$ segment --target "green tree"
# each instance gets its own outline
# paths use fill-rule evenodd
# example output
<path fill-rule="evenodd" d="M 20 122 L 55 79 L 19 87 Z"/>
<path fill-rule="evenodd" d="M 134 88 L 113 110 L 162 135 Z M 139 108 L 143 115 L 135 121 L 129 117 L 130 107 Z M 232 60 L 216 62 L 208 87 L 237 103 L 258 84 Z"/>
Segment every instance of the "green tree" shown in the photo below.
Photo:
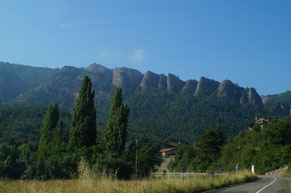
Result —
<path fill-rule="evenodd" d="M 17 148 L 13 145 L 10 145 L 3 143 L 1 144 L 0 145 L 0 178 L 4 177 L 5 178 L 20 178 L 23 171 L 23 166 L 19 161 L 19 152 Z"/>
<path fill-rule="evenodd" d="M 128 105 L 124 104 L 122 104 L 122 90 L 121 88 L 117 88 L 114 94 L 112 99 L 110 108 L 108 121 L 107 123 L 105 132 L 102 143 L 109 154 L 111 156 L 115 158 L 119 158 L 122 154 L 124 151 L 125 144 L 127 135 L 127 129 L 128 117 L 130 109 L 129 109 Z"/>
<path fill-rule="evenodd" d="M 40 134 L 39 149 L 39 151 L 45 151 L 45 149 L 49 150 L 51 148 L 57 147 L 60 143 L 60 135 L 61 127 L 62 123 L 59 120 L 59 113 L 57 104 L 50 104 L 48 107 L 47 113 L 45 114 L 43 118 L 42 123 Z"/>
<path fill-rule="evenodd" d="M 96 142 L 96 111 L 94 107 L 94 91 L 95 90 L 91 91 L 91 81 L 88 76 L 84 76 L 81 86 L 79 94 L 79 97 L 73 111 L 73 115 L 71 124 L 70 137 L 69 145 L 70 149 L 74 149 L 86 146 L 88 147 L 94 145 Z"/>
<path fill-rule="evenodd" d="M 200 140 L 197 144 L 196 147 L 197 155 L 199 158 L 205 162 L 211 163 L 217 160 L 220 154 L 220 150 L 223 146 L 225 141 L 225 138 L 221 129 L 211 130 L 212 129 L 207 129 L 205 133 L 202 135 Z"/>

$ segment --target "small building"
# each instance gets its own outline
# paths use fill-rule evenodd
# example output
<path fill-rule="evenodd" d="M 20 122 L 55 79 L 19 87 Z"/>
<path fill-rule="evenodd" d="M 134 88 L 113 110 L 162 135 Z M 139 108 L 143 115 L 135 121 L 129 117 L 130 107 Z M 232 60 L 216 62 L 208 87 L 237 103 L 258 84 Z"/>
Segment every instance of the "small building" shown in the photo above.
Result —
<path fill-rule="evenodd" d="M 249 126 L 249 130 L 253 130 L 252 129 L 255 125 L 259 125 L 261 129 L 264 129 L 264 125 L 268 123 L 269 122 L 268 119 L 260 118 L 259 119 L 256 117 L 254 122 L 252 122 Z"/>
<path fill-rule="evenodd" d="M 163 148 L 165 149 L 161 149 L 160 151 L 162 155 L 164 158 L 167 157 L 172 156 L 170 155 L 175 155 L 176 149 L 177 148 Z"/>

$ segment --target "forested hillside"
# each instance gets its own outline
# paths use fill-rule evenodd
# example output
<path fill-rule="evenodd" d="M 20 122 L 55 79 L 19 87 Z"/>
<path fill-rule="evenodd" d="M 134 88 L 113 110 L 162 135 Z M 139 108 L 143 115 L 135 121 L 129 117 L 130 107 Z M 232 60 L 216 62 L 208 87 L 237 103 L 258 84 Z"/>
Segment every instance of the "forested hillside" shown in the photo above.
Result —
<path fill-rule="evenodd" d="M 0 67 L 0 98 L 5 108 L 0 107 L 4 112 L 7 105 L 13 113 L 22 114 L 18 111 L 23 111 L 24 115 L 28 111 L 38 111 L 35 107 L 46 107 L 51 103 L 57 103 L 61 110 L 71 113 L 77 99 L 82 77 L 87 74 L 92 81 L 92 87 L 95 92 L 96 120 L 100 133 L 107 121 L 111 97 L 116 87 L 123 88 L 124 100 L 131 108 L 129 119 L 129 128 L 132 132 L 130 136 L 138 136 L 149 143 L 158 137 L 161 144 L 179 143 L 192 143 L 198 140 L 205 129 L 220 126 L 227 136 L 233 136 L 245 128 L 258 116 L 266 118 L 283 117 L 290 114 L 289 92 L 281 95 L 270 96 L 271 100 L 267 100 L 268 96 L 261 98 L 254 88 L 243 88 L 227 80 L 220 82 L 203 77 L 198 81 L 194 80 L 183 81 L 173 74 L 159 75 L 149 71 L 144 74 L 134 69 L 122 68 L 109 69 L 97 64 L 93 64 L 86 68 L 77 68 L 68 66 L 58 69 L 38 68 L 1 62 Z M 35 131 L 35 126 L 30 126 L 31 122 L 39 126 L 40 122 L 35 120 L 37 112 L 25 117 L 21 124 L 15 124 L 15 120 L 10 120 L 9 116 L 0 122 L 0 128 L 24 139 L 35 139 L 39 136 Z M 150 139 L 144 139 L 144 135 L 155 136 Z M 20 108 L 24 106 L 28 109 Z"/>
<path fill-rule="evenodd" d="M 173 170 L 180 171 L 185 167 L 189 171 L 206 171 L 213 172 L 223 170 L 230 171 L 234 170 L 236 165 L 239 164 L 239 169 L 250 169 L 251 165 L 255 165 L 255 171 L 260 174 L 277 169 L 291 162 L 291 116 L 285 118 L 275 119 L 273 121 L 263 124 L 257 124 L 252 127 L 251 130 L 244 130 L 234 137 L 229 137 L 226 141 L 221 130 L 207 130 L 202 136 L 201 140 L 193 146 L 186 146 L 177 150 L 175 161 L 171 163 L 169 167 Z"/>
<path fill-rule="evenodd" d="M 72 116 L 61 112 L 55 103 L 49 105 L 44 114 L 43 108 L 20 108 L 13 110 L 7 108 L 1 111 L 1 126 L 12 124 L 13 131 L 6 130 L 1 128 L 0 133 L 0 178 L 19 179 L 39 179 L 37 180 L 74 178 L 81 173 L 82 168 L 90 169 L 93 173 L 101 176 L 111 178 L 114 174 L 114 178 L 129 179 L 133 177 L 134 167 L 135 169 L 135 178 L 144 177 L 148 176 L 161 162 L 160 147 L 152 144 L 147 145 L 128 140 L 128 119 L 130 108 L 127 104 L 123 104 L 122 89 L 117 87 L 111 100 L 109 116 L 104 130 L 101 135 L 96 129 L 96 111 L 94 107 L 94 93 L 91 82 L 88 76 L 84 76 L 80 90 L 78 99 L 73 110 Z M 23 136 L 19 136 L 18 129 L 25 129 L 29 126 L 32 131 L 37 133 L 30 133 Z M 24 121 L 26 117 L 33 117 L 32 124 Z M 70 126 L 66 129 L 67 122 L 69 117 L 71 117 Z M 138 166 L 137 168 L 136 156 L 138 156 Z M 21 138 L 30 137 L 27 141 Z M 22 121 L 27 125 L 22 125 Z M 69 136 L 66 135 L 68 130 Z"/>

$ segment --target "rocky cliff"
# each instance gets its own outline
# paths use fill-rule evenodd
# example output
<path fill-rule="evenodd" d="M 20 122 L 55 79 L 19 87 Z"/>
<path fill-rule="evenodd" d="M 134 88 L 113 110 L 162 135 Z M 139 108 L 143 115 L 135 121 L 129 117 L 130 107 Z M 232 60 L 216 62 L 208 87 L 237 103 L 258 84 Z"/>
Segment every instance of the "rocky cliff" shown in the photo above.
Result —
<path fill-rule="evenodd" d="M 142 80 L 139 85 L 142 89 L 142 90 L 146 90 L 150 88 L 158 88 L 159 81 L 160 77 L 159 75 L 154 73 L 150 71 L 147 71 L 144 75 Z"/>
<path fill-rule="evenodd" d="M 215 91 L 218 87 L 219 86 L 219 82 L 214 80 L 203 77 L 201 77 L 198 83 L 195 93 L 196 97 L 198 95 L 209 95 Z"/>
<path fill-rule="evenodd" d="M 117 87 L 121 88 L 125 88 L 138 87 L 143 77 L 142 73 L 134 69 L 127 68 L 121 67 L 123 68 L 117 68 L 113 69 L 113 77 L 112 84 Z"/>
<path fill-rule="evenodd" d="M 183 87 L 185 84 L 185 82 L 181 80 L 177 77 L 174 75 L 169 73 L 167 77 L 167 89 L 168 93 L 180 92 Z"/>
<path fill-rule="evenodd" d="M 230 101 L 242 104 L 262 104 L 262 100 L 254 88 L 249 89 L 245 89 L 233 83 L 229 80 L 226 80 L 220 83 L 217 81 L 203 77 L 200 78 L 199 83 L 195 80 L 189 80 L 185 81 L 181 80 L 176 76 L 172 74 L 165 75 L 163 74 L 156 74 L 150 71 L 148 71 L 144 74 L 134 69 L 121 67 L 123 68 L 110 69 L 98 64 L 92 64 L 86 68 L 78 68 L 70 66 L 64 66 L 63 68 L 54 70 L 50 80 L 42 82 L 34 88 L 29 90 L 28 92 L 20 90 L 10 95 L 16 96 L 14 102 L 19 102 L 36 104 L 45 101 L 45 105 L 51 101 L 56 101 L 64 104 L 63 106 L 66 110 L 71 108 L 77 97 L 77 93 L 83 76 L 88 75 L 91 79 L 94 86 L 96 97 L 107 100 L 111 95 L 115 87 L 119 87 L 125 89 L 129 88 L 134 90 L 139 89 L 145 92 L 152 88 L 167 91 L 169 95 L 176 94 L 190 94 L 194 97 L 199 96 L 213 96 L 221 100 Z M 23 81 L 12 76 L 10 78 L 0 74 L 0 90 L 5 90 L 4 86 L 1 87 L 1 82 L 13 79 L 16 81 L 9 81 L 21 86 Z M 0 100 L 8 97 L 3 94 L 0 96 Z M 10 84 L 12 88 L 17 86 L 14 86 Z M 42 100 L 38 101 L 40 96 Z"/>
<path fill-rule="evenodd" d="M 198 82 L 195 80 L 187 80 L 185 85 L 182 89 L 182 93 L 190 93 L 194 94 L 197 87 Z"/>
<path fill-rule="evenodd" d="M 252 104 L 260 104 L 258 105 L 262 104 L 262 100 L 260 96 L 256 91 L 254 88 L 250 88 L 248 94 L 249 103 Z"/>
<path fill-rule="evenodd" d="M 163 74 L 162 73 L 159 77 L 158 88 L 162 89 L 166 89 L 167 87 L 167 77 Z"/>
<path fill-rule="evenodd" d="M 248 92 L 243 92 L 243 93 L 240 99 L 240 104 L 250 104 L 263 105 L 262 100 L 260 96 L 256 91 L 254 88 L 252 88 L 245 90 Z"/>
<path fill-rule="evenodd" d="M 229 80 L 224 80 L 224 81 L 220 83 L 219 88 L 218 86 L 217 98 L 222 99 L 229 101 L 232 101 L 239 102 L 240 100 L 242 88 L 241 88 L 233 83 Z"/>

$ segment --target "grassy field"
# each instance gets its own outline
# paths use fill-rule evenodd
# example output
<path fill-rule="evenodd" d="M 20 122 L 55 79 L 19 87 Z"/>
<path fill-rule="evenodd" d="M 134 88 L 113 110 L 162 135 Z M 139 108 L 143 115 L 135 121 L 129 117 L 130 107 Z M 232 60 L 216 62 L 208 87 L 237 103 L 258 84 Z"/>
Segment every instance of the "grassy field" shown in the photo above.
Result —
<path fill-rule="evenodd" d="M 226 186 L 232 184 L 248 181 L 255 179 L 257 177 L 248 172 L 244 171 L 237 174 L 232 174 L 225 176 L 190 176 L 186 177 L 176 176 L 166 176 L 155 178 L 140 180 L 135 180 L 125 181 L 102 177 L 103 178 L 93 178 L 88 175 L 84 175 L 75 180 L 60 180 L 38 181 L 24 181 L 20 180 L 8 181 L 0 181 L 0 193 L 72 193 L 191 193 L 200 192 L 218 187 Z"/>

